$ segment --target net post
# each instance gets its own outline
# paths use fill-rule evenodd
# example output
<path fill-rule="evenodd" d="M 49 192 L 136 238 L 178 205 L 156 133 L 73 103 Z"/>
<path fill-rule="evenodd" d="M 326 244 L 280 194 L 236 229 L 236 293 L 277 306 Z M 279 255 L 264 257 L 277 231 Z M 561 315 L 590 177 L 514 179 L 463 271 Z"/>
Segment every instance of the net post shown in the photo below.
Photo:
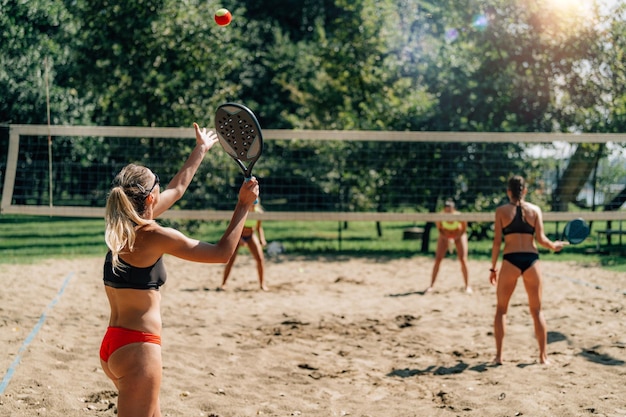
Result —
<path fill-rule="evenodd" d="M 17 162 L 19 150 L 19 140 L 20 134 L 18 129 L 10 125 L 9 132 L 9 145 L 7 155 L 7 162 L 2 196 L 2 200 L 0 206 L 0 213 L 11 207 L 17 168 Z"/>

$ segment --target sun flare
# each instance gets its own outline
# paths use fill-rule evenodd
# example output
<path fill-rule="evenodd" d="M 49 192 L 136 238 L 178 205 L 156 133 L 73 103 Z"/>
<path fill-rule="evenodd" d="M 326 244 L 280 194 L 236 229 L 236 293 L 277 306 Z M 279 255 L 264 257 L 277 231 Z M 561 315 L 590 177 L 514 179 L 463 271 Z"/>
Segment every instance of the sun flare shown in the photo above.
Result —
<path fill-rule="evenodd" d="M 548 4 L 557 9 L 567 10 L 568 9 L 590 9 L 593 4 L 593 0 L 547 0 L 547 4 Z"/>

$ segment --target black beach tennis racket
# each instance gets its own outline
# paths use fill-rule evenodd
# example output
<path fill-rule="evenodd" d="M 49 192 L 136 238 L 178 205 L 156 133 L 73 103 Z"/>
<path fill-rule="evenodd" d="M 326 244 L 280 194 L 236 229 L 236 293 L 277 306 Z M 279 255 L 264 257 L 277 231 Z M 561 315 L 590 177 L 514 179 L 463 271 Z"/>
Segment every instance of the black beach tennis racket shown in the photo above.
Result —
<path fill-rule="evenodd" d="M 568 222 L 565 227 L 563 231 L 563 236 L 562 240 L 567 240 L 571 244 L 575 245 L 581 243 L 588 237 L 590 232 L 590 228 L 586 221 L 581 218 L 577 218 Z"/>
<path fill-rule="evenodd" d="M 219 141 L 223 148 L 236 162 L 241 169 L 246 179 L 252 178 L 252 168 L 261 155 L 263 148 L 263 141 L 261 128 L 254 113 L 245 106 L 235 103 L 226 103 L 219 106 L 216 111 L 215 120 L 216 131 Z"/>

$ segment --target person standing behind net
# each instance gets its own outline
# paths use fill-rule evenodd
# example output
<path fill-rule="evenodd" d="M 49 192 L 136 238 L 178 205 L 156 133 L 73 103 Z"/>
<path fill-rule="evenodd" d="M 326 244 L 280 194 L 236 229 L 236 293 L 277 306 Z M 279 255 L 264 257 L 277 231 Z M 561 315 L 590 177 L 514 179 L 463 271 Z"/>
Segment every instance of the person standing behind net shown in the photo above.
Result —
<path fill-rule="evenodd" d="M 264 256 L 263 247 L 267 245 L 261 220 L 246 220 L 243 231 L 237 247 L 231 258 L 226 265 L 223 274 L 223 280 L 220 289 L 224 290 L 228 279 L 237 256 L 239 247 L 244 246 L 248 248 L 256 263 L 260 289 L 264 291 L 269 291 L 264 280 Z M 263 209 L 258 201 L 250 211 L 262 213 Z"/>
<path fill-rule="evenodd" d="M 159 395 L 162 376 L 161 335 L 162 325 L 159 287 L 165 283 L 166 277 L 163 255 L 168 254 L 190 261 L 209 263 L 225 263 L 230 259 L 237 246 L 249 211 L 258 197 L 259 187 L 256 177 L 242 184 L 231 220 L 218 244 L 205 243 L 188 237 L 174 229 L 161 226 L 153 220 L 163 213 L 182 197 L 198 168 L 205 154 L 217 141 L 217 135 L 213 131 L 201 130 L 194 122 L 196 145 L 187 160 L 162 193 L 159 177 L 146 167 L 133 164 L 127 165 L 115 177 L 107 200 L 105 212 L 105 239 L 109 250 L 106 256 L 103 270 L 105 290 L 110 306 L 109 324 L 100 349 L 101 365 L 105 373 L 113 382 L 118 391 L 117 416 L 122 417 L 161 417 Z"/>
<path fill-rule="evenodd" d="M 461 270 L 463 277 L 466 292 L 471 294 L 472 290 L 469 284 L 468 268 L 467 264 L 468 258 L 468 247 L 467 222 L 463 221 L 437 221 L 436 226 L 439 232 L 435 256 L 435 261 L 432 272 L 430 285 L 425 292 L 429 292 L 433 291 L 441 263 L 447 251 L 451 250 L 455 246 L 457 251 L 457 256 L 461 265 Z M 460 213 L 455 209 L 455 204 L 453 200 L 449 199 L 445 201 L 443 212 L 450 214 L 456 214 Z"/>
<path fill-rule="evenodd" d="M 542 310 L 542 281 L 538 251 L 535 240 L 542 246 L 556 252 L 560 251 L 565 243 L 561 241 L 553 242 L 545 236 L 541 209 L 536 205 L 526 202 L 527 189 L 525 178 L 515 174 L 508 181 L 507 194 L 510 202 L 497 208 L 495 214 L 494 237 L 492 248 L 492 266 L 490 270 L 490 283 L 496 286 L 497 304 L 494 322 L 494 333 L 496 345 L 496 355 L 493 363 L 502 364 L 502 351 L 505 332 L 506 316 L 510 299 L 516 286 L 518 279 L 521 275 L 528 296 L 529 306 L 534 325 L 535 334 L 539 347 L 539 361 L 543 364 L 549 364 L 546 351 L 547 341 L 546 323 Z M 496 267 L 503 239 L 504 239 L 503 259 L 499 275 Z"/>

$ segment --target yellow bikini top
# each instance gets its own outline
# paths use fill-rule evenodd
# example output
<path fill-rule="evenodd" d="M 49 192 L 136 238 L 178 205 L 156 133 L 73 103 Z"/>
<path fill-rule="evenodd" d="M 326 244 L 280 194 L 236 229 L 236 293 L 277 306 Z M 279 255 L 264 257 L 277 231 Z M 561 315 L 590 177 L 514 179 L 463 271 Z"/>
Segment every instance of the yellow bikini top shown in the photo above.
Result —
<path fill-rule="evenodd" d="M 460 222 L 458 221 L 451 221 L 453 222 L 446 221 L 442 221 L 442 227 L 447 230 L 455 230 L 459 228 L 460 226 Z"/>

